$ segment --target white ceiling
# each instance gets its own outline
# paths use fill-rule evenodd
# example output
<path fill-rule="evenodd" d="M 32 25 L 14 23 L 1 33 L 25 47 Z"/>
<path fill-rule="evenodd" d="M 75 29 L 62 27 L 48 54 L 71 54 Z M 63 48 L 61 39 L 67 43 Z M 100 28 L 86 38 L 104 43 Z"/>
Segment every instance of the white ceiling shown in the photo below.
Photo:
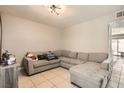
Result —
<path fill-rule="evenodd" d="M 38 5 L 29 5 L 23 6 L 25 5 L 21 6 L 17 5 L 15 6 L 11 5 L 7 6 L 4 5 L 3 7 L 1 4 L 0 9 L 0 11 L 4 13 L 6 13 L 20 17 L 21 17 L 38 22 L 49 25 L 54 26 L 60 28 L 65 28 L 70 26 L 73 25 L 89 20 L 90 20 L 97 17 L 109 14 L 114 12 L 120 10 L 124 9 L 124 6 L 120 6 L 116 5 L 112 6 L 113 5 L 103 5 L 105 6 L 99 5 L 100 6 L 96 5 L 71 5 L 71 6 L 69 5 L 63 6 L 63 10 L 61 11 L 61 15 L 59 16 L 54 15 L 50 14 L 50 12 L 48 10 L 48 6 Z"/>

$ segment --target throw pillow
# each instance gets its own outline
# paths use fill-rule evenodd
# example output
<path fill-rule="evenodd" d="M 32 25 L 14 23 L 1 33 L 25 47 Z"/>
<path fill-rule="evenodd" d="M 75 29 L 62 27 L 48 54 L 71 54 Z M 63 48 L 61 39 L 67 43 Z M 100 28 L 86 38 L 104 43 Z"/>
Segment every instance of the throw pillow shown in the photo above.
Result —
<path fill-rule="evenodd" d="M 50 52 L 48 52 L 45 56 L 45 57 L 49 62 L 49 60 L 58 59 L 58 58 L 54 53 Z"/>
<path fill-rule="evenodd" d="M 26 57 L 29 58 L 31 58 L 33 60 L 37 60 L 37 56 L 35 54 L 31 53 L 27 53 Z"/>

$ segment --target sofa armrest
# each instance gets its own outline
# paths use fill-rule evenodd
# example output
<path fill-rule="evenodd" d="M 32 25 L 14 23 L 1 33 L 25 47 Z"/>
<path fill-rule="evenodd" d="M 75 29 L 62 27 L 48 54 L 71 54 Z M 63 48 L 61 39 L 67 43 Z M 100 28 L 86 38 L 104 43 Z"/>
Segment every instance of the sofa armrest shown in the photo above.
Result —
<path fill-rule="evenodd" d="M 101 88 L 105 88 L 108 82 L 108 75 L 106 75 L 102 81 Z"/>
<path fill-rule="evenodd" d="M 34 72 L 33 64 L 32 60 L 27 59 L 29 58 L 24 57 L 23 61 L 24 69 L 28 75 L 32 75 Z"/>
<path fill-rule="evenodd" d="M 111 63 L 112 65 L 112 60 L 108 58 L 109 59 L 104 60 L 101 64 L 101 68 L 106 70 L 111 71 L 112 66 Z"/>

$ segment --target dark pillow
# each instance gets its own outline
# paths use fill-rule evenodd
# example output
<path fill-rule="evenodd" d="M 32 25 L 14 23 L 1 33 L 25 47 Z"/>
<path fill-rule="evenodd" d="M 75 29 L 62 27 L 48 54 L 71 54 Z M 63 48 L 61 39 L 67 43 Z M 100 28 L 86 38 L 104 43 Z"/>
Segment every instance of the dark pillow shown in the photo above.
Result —
<path fill-rule="evenodd" d="M 38 60 L 42 60 L 45 59 L 45 55 L 37 55 Z"/>
<path fill-rule="evenodd" d="M 58 57 L 53 53 L 47 53 L 45 56 L 46 60 L 47 60 L 50 61 L 48 60 L 58 59 Z"/>

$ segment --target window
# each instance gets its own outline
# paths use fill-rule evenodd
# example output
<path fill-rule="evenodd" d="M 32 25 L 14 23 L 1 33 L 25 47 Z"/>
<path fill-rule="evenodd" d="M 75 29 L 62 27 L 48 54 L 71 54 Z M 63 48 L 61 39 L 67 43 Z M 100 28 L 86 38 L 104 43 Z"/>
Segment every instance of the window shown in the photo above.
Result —
<path fill-rule="evenodd" d="M 124 39 L 119 39 L 119 43 L 118 41 L 119 46 L 119 50 L 117 51 L 121 52 L 124 52 Z"/>

